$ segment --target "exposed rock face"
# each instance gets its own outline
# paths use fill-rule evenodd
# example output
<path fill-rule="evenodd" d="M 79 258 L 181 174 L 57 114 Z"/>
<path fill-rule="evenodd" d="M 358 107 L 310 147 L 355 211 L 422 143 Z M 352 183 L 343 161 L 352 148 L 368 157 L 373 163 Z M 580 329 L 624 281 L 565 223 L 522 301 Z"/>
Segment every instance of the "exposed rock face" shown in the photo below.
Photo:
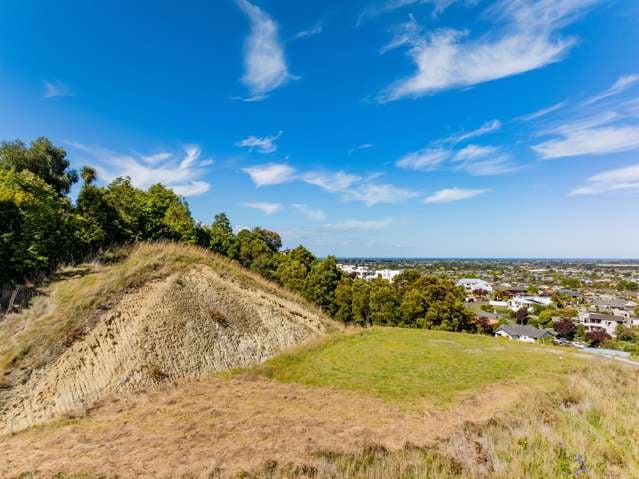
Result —
<path fill-rule="evenodd" d="M 149 388 L 164 382 L 182 378 L 197 378 L 230 368 L 246 366 L 265 360 L 283 349 L 325 332 L 326 320 L 310 312 L 301 305 L 260 290 L 246 287 L 228 275 L 220 275 L 210 267 L 196 266 L 185 272 L 144 286 L 127 294 L 102 316 L 90 333 L 75 342 L 52 363 L 34 372 L 24 384 L 15 387 L 4 397 L 0 412 L 0 431 L 15 431 L 50 420 L 71 411 L 76 411 L 109 393 Z"/>

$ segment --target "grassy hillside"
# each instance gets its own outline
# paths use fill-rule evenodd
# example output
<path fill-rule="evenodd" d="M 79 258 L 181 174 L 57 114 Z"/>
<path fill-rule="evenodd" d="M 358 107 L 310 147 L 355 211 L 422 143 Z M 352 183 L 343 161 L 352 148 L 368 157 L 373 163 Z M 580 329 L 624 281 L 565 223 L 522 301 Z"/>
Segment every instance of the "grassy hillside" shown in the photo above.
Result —
<path fill-rule="evenodd" d="M 419 478 L 423 477 L 478 478 L 545 477 L 635 478 L 639 476 L 638 414 L 639 390 L 637 371 L 619 364 L 558 349 L 477 336 L 429 331 L 383 328 L 335 336 L 275 357 L 262 365 L 193 382 L 178 382 L 161 390 L 105 399 L 86 413 L 0 439 L 0 447 L 11 461 L 0 460 L 0 477 L 49 477 L 58 472 L 66 474 L 58 477 L 151 477 L 192 478 L 209 477 Z"/>
<path fill-rule="evenodd" d="M 583 360 L 576 357 L 571 351 L 537 345 L 525 344 L 483 336 L 396 328 L 378 328 L 358 334 L 335 336 L 294 352 L 278 356 L 252 369 L 253 372 L 278 381 L 342 389 L 371 395 L 405 406 L 443 406 L 490 385 L 506 382 L 540 386 L 583 365 Z"/>

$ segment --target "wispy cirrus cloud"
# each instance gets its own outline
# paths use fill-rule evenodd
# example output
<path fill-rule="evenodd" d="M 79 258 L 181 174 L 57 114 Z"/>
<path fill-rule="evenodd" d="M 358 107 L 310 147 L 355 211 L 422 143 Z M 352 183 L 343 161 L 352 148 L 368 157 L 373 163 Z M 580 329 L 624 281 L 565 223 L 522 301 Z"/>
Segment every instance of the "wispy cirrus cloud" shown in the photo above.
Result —
<path fill-rule="evenodd" d="M 245 42 L 244 51 L 244 58 L 245 72 L 241 80 L 248 88 L 251 95 L 244 100 L 251 101 L 260 101 L 266 98 L 270 92 L 284 85 L 296 77 L 290 74 L 285 56 L 284 49 L 278 37 L 278 27 L 274 20 L 260 8 L 246 0 L 236 0 L 236 4 L 249 18 L 251 26 L 251 31 Z"/>
<path fill-rule="evenodd" d="M 330 193 L 339 194 L 342 199 L 346 201 L 357 201 L 365 203 L 369 208 L 378 204 L 392 204 L 401 203 L 418 196 L 417 192 L 391 184 L 379 184 L 371 182 L 376 176 L 376 174 L 367 178 L 339 171 L 330 173 L 322 172 L 311 172 L 303 176 L 303 180 L 308 183 L 319 187 Z"/>
<path fill-rule="evenodd" d="M 592 176 L 587 179 L 587 185 L 575 189 L 570 192 L 568 196 L 587 195 L 594 195 L 612 192 L 630 192 L 639 193 L 639 163 L 626 167 L 605 171 Z"/>
<path fill-rule="evenodd" d="M 69 87 L 64 83 L 58 81 L 52 82 L 44 81 L 44 88 L 43 97 L 46 98 L 62 97 L 69 96 L 73 96 L 73 93 Z"/>
<path fill-rule="evenodd" d="M 348 150 L 348 154 L 350 155 L 358 151 L 359 151 L 372 148 L 374 147 L 374 145 L 369 143 L 365 143 L 352 148 Z"/>
<path fill-rule="evenodd" d="M 356 183 L 361 181 L 363 177 L 348 173 L 339 171 L 337 172 L 310 172 L 305 174 L 302 178 L 304 182 L 317 186 L 325 190 L 325 191 L 333 193 L 342 192 L 348 189 Z"/>
<path fill-rule="evenodd" d="M 414 22 L 409 22 L 403 32 L 395 32 L 395 39 L 390 43 L 396 47 L 409 45 L 408 53 L 418 70 L 412 75 L 394 82 L 378 96 L 378 101 L 385 102 L 428 95 L 449 89 L 466 87 L 531 71 L 562 60 L 577 42 L 576 38 L 562 34 L 561 30 L 601 0 L 499 0 L 486 11 L 486 17 L 496 21 L 496 29 L 474 38 L 468 30 L 439 29 L 423 34 L 415 27 Z"/>
<path fill-rule="evenodd" d="M 325 224 L 324 227 L 329 229 L 341 231 L 363 231 L 380 230 L 386 228 L 392 224 L 392 218 L 386 218 L 381 220 L 367 220 L 351 219 L 345 220 L 332 224 Z"/>
<path fill-rule="evenodd" d="M 283 206 L 279 203 L 265 202 L 246 202 L 242 204 L 242 206 L 253 209 L 257 209 L 267 215 L 271 215 L 275 213 L 279 212 L 283 210 Z"/>
<path fill-rule="evenodd" d="M 549 114 L 559 110 L 567 103 L 563 101 L 544 108 L 523 116 L 516 118 L 516 120 L 527 122 L 528 121 L 532 121 L 545 116 Z"/>
<path fill-rule="evenodd" d="M 471 139 L 480 137 L 497 131 L 501 129 L 502 125 L 501 121 L 498 119 L 494 119 L 484 123 L 478 128 L 473 130 L 460 132 L 438 141 L 437 143 L 448 144 L 456 144 Z"/>
<path fill-rule="evenodd" d="M 296 203 L 291 205 L 295 209 L 302 214 L 312 220 L 318 221 L 322 221 L 326 219 L 326 214 L 320 209 L 315 209 L 305 204 Z"/>
<path fill-rule="evenodd" d="M 257 187 L 276 185 L 286 183 L 292 181 L 296 178 L 296 170 L 287 164 L 279 163 L 268 163 L 261 165 L 256 165 L 251 167 L 243 168 L 242 171 L 250 176 L 251 179 Z"/>
<path fill-rule="evenodd" d="M 366 7 L 358 16 L 356 26 L 359 26 L 366 21 L 372 18 L 406 7 L 412 6 L 418 4 L 429 4 L 433 6 L 432 16 L 435 17 L 442 13 L 447 8 L 455 3 L 474 4 L 480 0 L 386 0 L 388 1 L 374 3 Z"/>
<path fill-rule="evenodd" d="M 553 128 L 552 139 L 533 145 L 532 149 L 539 154 L 541 159 L 552 159 L 568 157 L 615 153 L 639 149 L 639 125 L 633 118 L 629 118 L 614 111 L 605 111 L 588 117 L 575 119 L 559 125 Z"/>
<path fill-rule="evenodd" d="M 488 176 L 506 174 L 518 170 L 520 167 L 513 160 L 511 155 L 502 151 L 502 148 L 489 145 L 484 145 L 480 146 L 471 144 L 458 151 L 453 156 L 452 161 L 455 165 L 455 169 L 459 171 L 464 171 L 474 176 Z"/>
<path fill-rule="evenodd" d="M 519 168 L 510 154 L 506 152 L 500 147 L 488 145 L 468 145 L 460 149 L 456 148 L 459 143 L 486 135 L 500 129 L 502 123 L 498 120 L 493 120 L 483 124 L 480 128 L 465 132 L 461 132 L 432 142 L 428 147 L 406 154 L 395 162 L 396 167 L 403 169 L 426 172 L 434 171 L 446 166 L 456 171 L 462 171 L 475 176 L 499 175 L 509 173 Z"/>
<path fill-rule="evenodd" d="M 418 151 L 408 153 L 396 161 L 395 165 L 400 168 L 418 171 L 433 171 L 439 168 L 446 159 L 450 158 L 451 154 L 449 150 L 438 148 L 426 148 Z"/>
<path fill-rule="evenodd" d="M 597 95 L 591 97 L 584 101 L 584 105 L 589 105 L 610 97 L 617 95 L 623 92 L 628 89 L 635 84 L 639 82 L 639 74 L 635 74 L 625 75 L 620 76 L 611 87 L 610 87 L 605 91 Z"/>
<path fill-rule="evenodd" d="M 313 26 L 312 27 L 305 30 L 300 31 L 294 35 L 293 39 L 299 39 L 311 37 L 319 34 L 323 31 L 323 27 L 321 23 L 318 23 Z"/>
<path fill-rule="evenodd" d="M 251 151 L 255 150 L 260 153 L 267 154 L 277 151 L 277 146 L 276 141 L 282 136 L 283 132 L 279 131 L 277 134 L 263 137 L 259 137 L 251 135 L 244 139 L 235 143 L 236 146 L 240 147 L 247 148 Z"/>
<path fill-rule="evenodd" d="M 185 145 L 182 152 L 175 152 L 163 151 L 148 155 L 120 153 L 108 149 L 88 146 L 81 143 L 66 141 L 68 145 L 90 156 L 89 164 L 94 167 L 98 173 L 98 177 L 105 181 L 110 182 L 118 177 L 129 177 L 133 185 L 140 188 L 147 188 L 155 184 L 160 183 L 174 190 L 180 196 L 193 196 L 207 192 L 210 188 L 210 184 L 202 178 L 208 173 L 205 167 L 209 165 L 211 160 L 207 159 L 201 159 L 201 149 L 199 145 Z"/>
<path fill-rule="evenodd" d="M 447 203 L 459 201 L 473 198 L 490 190 L 487 189 L 470 189 L 448 188 L 437 191 L 433 194 L 425 198 L 424 202 L 428 204 Z"/>
<path fill-rule="evenodd" d="M 381 184 L 372 182 L 379 175 L 372 175 L 365 177 L 341 171 L 334 172 L 320 171 L 314 171 L 303 173 L 299 173 L 293 168 L 285 164 L 268 163 L 243 169 L 258 187 L 281 184 L 293 181 L 301 181 L 318 187 L 329 193 L 335 194 L 345 201 L 360 201 L 370 207 L 382 203 L 389 204 L 400 203 L 417 196 L 417 192 L 391 184 Z"/>

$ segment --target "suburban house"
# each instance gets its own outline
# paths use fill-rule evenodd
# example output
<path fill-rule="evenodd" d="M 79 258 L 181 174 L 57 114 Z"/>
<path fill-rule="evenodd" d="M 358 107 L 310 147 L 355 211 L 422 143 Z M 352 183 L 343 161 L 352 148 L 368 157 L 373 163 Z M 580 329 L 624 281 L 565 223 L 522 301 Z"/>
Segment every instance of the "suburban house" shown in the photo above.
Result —
<path fill-rule="evenodd" d="M 352 276 L 367 280 L 373 280 L 379 277 L 392 282 L 396 276 L 400 274 L 403 270 L 393 270 L 389 269 L 373 270 L 361 265 L 342 264 L 338 262 L 337 266 L 339 269 Z"/>
<path fill-rule="evenodd" d="M 555 336 L 548 330 L 542 330 L 526 325 L 502 325 L 495 331 L 495 336 L 505 337 L 511 340 L 516 340 L 526 342 L 535 342 L 540 339 L 545 338 L 552 338 Z"/>
<path fill-rule="evenodd" d="M 639 318 L 625 317 L 599 313 L 586 312 L 578 314 L 578 322 L 584 325 L 588 331 L 604 331 L 613 337 L 616 336 L 616 326 L 623 325 L 630 327 L 639 326 Z"/>
<path fill-rule="evenodd" d="M 490 293 L 494 290 L 491 284 L 484 280 L 475 278 L 464 278 L 457 281 L 456 285 L 464 287 L 467 293 L 472 293 L 479 290 L 484 291 Z"/>
<path fill-rule="evenodd" d="M 508 302 L 508 306 L 512 311 L 517 311 L 523 307 L 526 307 L 530 312 L 535 305 L 543 306 L 547 306 L 551 304 L 552 300 L 549 296 L 513 296 Z"/>

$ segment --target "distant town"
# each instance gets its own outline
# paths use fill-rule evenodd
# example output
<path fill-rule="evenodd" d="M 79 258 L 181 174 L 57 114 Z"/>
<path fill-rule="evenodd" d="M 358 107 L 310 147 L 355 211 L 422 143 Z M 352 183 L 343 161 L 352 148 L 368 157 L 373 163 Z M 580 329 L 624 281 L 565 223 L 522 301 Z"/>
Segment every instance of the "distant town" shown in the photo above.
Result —
<path fill-rule="evenodd" d="M 338 267 L 346 274 L 367 280 L 380 278 L 391 281 L 406 269 L 413 269 L 423 273 L 448 278 L 464 289 L 466 305 L 494 335 L 527 342 L 545 341 L 607 355 L 627 357 L 636 352 L 635 332 L 639 326 L 639 260 L 473 259 L 464 260 L 450 259 L 357 259 L 339 259 Z M 594 352 L 592 346 L 598 347 Z"/>

